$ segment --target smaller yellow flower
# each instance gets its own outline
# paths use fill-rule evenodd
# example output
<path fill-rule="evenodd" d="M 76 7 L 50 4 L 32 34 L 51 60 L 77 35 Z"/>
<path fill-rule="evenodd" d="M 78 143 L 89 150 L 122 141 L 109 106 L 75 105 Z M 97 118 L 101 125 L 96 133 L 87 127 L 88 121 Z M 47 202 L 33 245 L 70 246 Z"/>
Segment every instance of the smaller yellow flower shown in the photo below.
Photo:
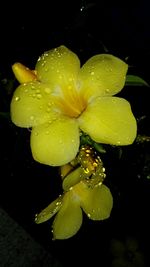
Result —
<path fill-rule="evenodd" d="M 105 169 L 102 162 L 100 158 L 94 151 L 91 147 L 87 146 L 83 146 L 80 150 L 79 154 L 71 163 L 61 167 L 61 176 L 63 180 L 62 186 L 64 191 L 64 193 L 55 200 L 42 211 L 37 215 L 35 219 L 36 223 L 41 223 L 46 221 L 50 218 L 57 213 L 53 223 L 52 231 L 55 239 L 66 239 L 71 237 L 77 233 L 81 226 L 82 222 L 82 211 L 84 211 L 90 219 L 95 220 L 103 220 L 109 217 L 112 209 L 113 203 L 113 199 L 110 191 L 106 185 L 103 185 L 103 182 L 106 176 L 105 173 Z"/>
<path fill-rule="evenodd" d="M 15 91 L 12 98 L 10 109 L 13 123 L 21 127 L 32 127 L 30 141 L 32 154 L 34 159 L 41 163 L 53 166 L 61 166 L 66 164 L 74 159 L 79 151 L 80 141 L 80 133 L 81 131 L 90 136 L 93 141 L 113 145 L 127 145 L 132 144 L 136 136 L 137 128 L 136 121 L 131 109 L 129 102 L 122 98 L 113 96 L 122 90 L 125 83 L 127 70 L 128 68 L 127 64 L 120 59 L 112 55 L 106 54 L 101 54 L 91 57 L 81 68 L 78 56 L 63 45 L 46 52 L 38 59 L 34 71 L 30 70 L 19 63 L 13 64 L 13 70 L 16 77 L 21 84 Z"/>
<path fill-rule="evenodd" d="M 81 181 L 77 184 L 71 188 L 61 196 L 60 196 L 55 200 L 47 207 L 40 213 L 36 215 L 35 222 L 39 224 L 48 220 L 56 214 L 56 216 L 53 222 L 52 230 L 54 239 L 65 239 L 69 238 L 73 236 L 77 233 L 80 228 L 82 224 L 82 211 L 84 211 L 90 219 L 95 220 L 102 220 L 107 219 L 110 215 L 112 209 L 113 203 L 113 199 L 109 188 L 101 183 L 99 183 L 93 187 L 89 182 L 90 181 L 85 179 Z"/>

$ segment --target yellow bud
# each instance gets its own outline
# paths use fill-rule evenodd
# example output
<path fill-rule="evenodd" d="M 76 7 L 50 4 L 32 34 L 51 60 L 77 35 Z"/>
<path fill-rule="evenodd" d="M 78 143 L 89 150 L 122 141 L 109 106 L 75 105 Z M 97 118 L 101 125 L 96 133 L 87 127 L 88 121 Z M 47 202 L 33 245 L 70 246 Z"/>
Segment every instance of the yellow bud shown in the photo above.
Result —
<path fill-rule="evenodd" d="M 16 78 L 20 83 L 24 83 L 33 81 L 37 80 L 36 72 L 33 70 L 31 70 L 22 64 L 20 63 L 15 63 L 12 65 L 12 69 L 14 74 Z"/>

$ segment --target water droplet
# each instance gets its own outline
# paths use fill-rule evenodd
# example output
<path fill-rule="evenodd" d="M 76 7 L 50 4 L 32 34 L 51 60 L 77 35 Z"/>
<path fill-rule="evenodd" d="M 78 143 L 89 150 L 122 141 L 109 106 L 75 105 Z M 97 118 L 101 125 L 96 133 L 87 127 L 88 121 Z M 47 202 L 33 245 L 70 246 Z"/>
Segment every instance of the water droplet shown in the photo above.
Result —
<path fill-rule="evenodd" d="M 32 96 L 34 99 L 36 96 L 36 94 L 31 94 L 33 95 L 29 95 Z"/>
<path fill-rule="evenodd" d="M 121 143 L 121 141 L 117 141 L 117 145 L 120 145 Z"/>
<path fill-rule="evenodd" d="M 38 219 L 38 217 L 37 219 L 38 215 L 39 214 L 35 214 L 35 223 Z"/>
<path fill-rule="evenodd" d="M 34 116 L 30 116 L 30 120 L 34 121 L 32 120 L 34 120 Z"/>
<path fill-rule="evenodd" d="M 110 91 L 110 89 L 107 89 L 105 91 L 107 95 Z"/>
<path fill-rule="evenodd" d="M 50 94 L 51 90 L 50 88 L 45 88 L 45 93 Z"/>
<path fill-rule="evenodd" d="M 91 214 L 89 213 L 86 215 L 90 218 L 91 218 Z"/>
<path fill-rule="evenodd" d="M 61 203 L 59 200 L 56 204 L 56 206 L 59 206 Z"/>
<path fill-rule="evenodd" d="M 51 109 L 49 108 L 48 107 L 46 111 L 49 113 Z"/>
<path fill-rule="evenodd" d="M 18 97 L 17 95 L 15 98 L 15 101 L 19 101 L 20 99 L 19 95 Z"/>
<path fill-rule="evenodd" d="M 52 106 L 52 102 L 48 102 L 48 106 L 51 107 Z"/>
<path fill-rule="evenodd" d="M 93 70 L 90 74 L 93 76 L 94 75 L 94 71 Z"/>
<path fill-rule="evenodd" d="M 44 70 L 45 72 L 49 72 L 47 71 L 50 69 L 46 68 Z"/>
<path fill-rule="evenodd" d="M 37 98 L 40 99 L 42 98 L 42 95 L 41 94 L 37 94 Z"/>

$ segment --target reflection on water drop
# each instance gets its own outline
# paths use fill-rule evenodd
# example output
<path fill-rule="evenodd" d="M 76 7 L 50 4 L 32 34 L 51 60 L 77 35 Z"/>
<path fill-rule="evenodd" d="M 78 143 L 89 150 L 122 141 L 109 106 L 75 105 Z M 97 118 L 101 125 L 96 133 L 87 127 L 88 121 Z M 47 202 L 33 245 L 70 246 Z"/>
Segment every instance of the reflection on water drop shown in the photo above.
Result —
<path fill-rule="evenodd" d="M 20 99 L 19 95 L 18 97 L 17 95 L 15 98 L 15 101 L 19 101 Z"/>
<path fill-rule="evenodd" d="M 117 141 L 117 145 L 120 145 L 122 143 L 119 141 Z"/>
<path fill-rule="evenodd" d="M 107 89 L 105 91 L 107 95 L 110 91 L 110 89 Z"/>
<path fill-rule="evenodd" d="M 51 91 L 50 88 L 45 88 L 44 92 L 45 90 L 45 93 L 50 94 Z"/>
<path fill-rule="evenodd" d="M 42 95 L 41 94 L 37 94 L 37 99 L 41 99 L 42 97 Z"/>
<path fill-rule="evenodd" d="M 32 120 L 34 120 L 34 116 L 30 116 L 30 120 L 34 121 Z"/>
<path fill-rule="evenodd" d="M 46 111 L 49 113 L 51 109 L 49 108 L 48 107 Z"/>

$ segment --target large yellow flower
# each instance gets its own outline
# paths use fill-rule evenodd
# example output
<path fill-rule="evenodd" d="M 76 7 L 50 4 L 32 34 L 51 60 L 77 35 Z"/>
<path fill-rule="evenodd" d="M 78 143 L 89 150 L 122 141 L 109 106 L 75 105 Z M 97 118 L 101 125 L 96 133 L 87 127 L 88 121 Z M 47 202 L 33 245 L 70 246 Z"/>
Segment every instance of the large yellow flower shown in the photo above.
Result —
<path fill-rule="evenodd" d="M 15 91 L 11 103 L 11 118 L 15 125 L 22 127 L 32 127 L 31 136 L 31 147 L 33 158 L 41 163 L 53 166 L 60 166 L 66 164 L 76 157 L 79 149 L 80 137 L 80 131 L 84 132 L 90 136 L 96 142 L 114 145 L 127 145 L 132 144 L 136 136 L 137 126 L 129 102 L 122 98 L 114 97 L 124 86 L 128 67 L 127 64 L 115 56 L 107 54 L 101 54 L 91 57 L 80 69 L 80 62 L 77 55 L 64 46 L 61 46 L 44 53 L 38 60 L 34 71 L 25 68 L 19 63 L 14 64 L 13 69 L 16 76 L 21 83 Z"/>

